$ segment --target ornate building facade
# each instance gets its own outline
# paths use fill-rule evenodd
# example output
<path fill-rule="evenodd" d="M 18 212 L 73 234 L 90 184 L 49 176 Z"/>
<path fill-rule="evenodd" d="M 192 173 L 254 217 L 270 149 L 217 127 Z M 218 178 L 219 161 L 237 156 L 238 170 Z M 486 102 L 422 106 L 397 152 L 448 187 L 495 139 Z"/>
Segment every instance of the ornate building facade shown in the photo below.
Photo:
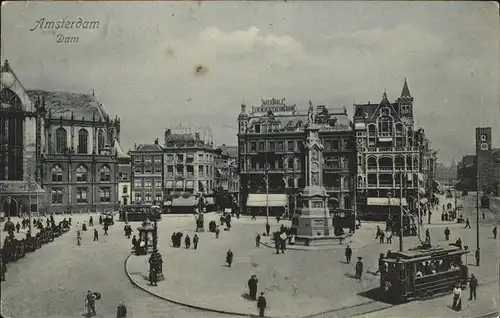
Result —
<path fill-rule="evenodd" d="M 424 138 L 423 129 L 415 130 L 414 125 L 413 98 L 410 93 L 406 80 L 401 95 L 395 102 L 391 103 L 384 92 L 382 100 L 379 104 L 354 104 L 355 111 L 353 119 L 355 124 L 357 156 L 357 206 L 361 216 L 369 217 L 383 217 L 390 213 L 390 206 L 400 206 L 400 202 L 405 208 L 411 206 L 418 196 L 417 192 L 423 184 L 422 165 Z M 376 207 L 386 207 L 380 210 Z"/>
<path fill-rule="evenodd" d="M 163 149 L 156 140 L 154 144 L 148 144 L 135 146 L 133 150 L 129 152 L 132 160 L 131 199 L 135 204 L 148 204 L 152 205 L 153 201 L 157 201 L 159 205 L 163 200 L 163 184 L 164 180 L 163 169 Z"/>
<path fill-rule="evenodd" d="M 306 139 L 305 127 L 308 122 L 308 110 L 298 110 L 295 104 L 286 104 L 284 99 L 274 99 L 262 100 L 262 104 L 247 111 L 246 105 L 241 105 L 241 112 L 238 118 L 238 139 L 240 186 L 240 206 L 243 212 L 247 212 L 251 209 L 256 209 L 258 213 L 263 214 L 267 204 L 271 207 L 271 213 L 279 213 L 284 209 L 294 212 L 298 195 L 305 185 L 305 175 L 304 162 L 305 154 L 304 143 Z M 331 212 L 337 209 L 348 209 L 352 208 L 354 198 L 352 194 L 352 180 L 355 162 L 355 149 L 353 125 L 347 114 L 346 109 L 332 108 L 328 109 L 323 105 L 319 105 L 314 108 L 310 102 L 314 115 L 314 122 L 318 129 L 319 138 L 324 148 L 322 164 L 322 180 L 329 196 L 327 204 Z"/>
<path fill-rule="evenodd" d="M 116 153 L 113 151 L 115 144 L 119 143 L 120 123 L 119 118 L 111 119 L 94 95 L 36 90 L 25 90 L 7 60 L 1 69 L 1 106 L 0 183 L 2 188 L 0 201 L 4 202 L 1 206 L 11 215 L 30 209 L 33 212 L 41 210 L 58 213 L 71 210 L 75 212 L 92 211 L 109 211 L 115 209 L 117 205 L 116 177 L 117 165 Z M 32 200 L 33 196 L 38 199 L 35 205 Z M 23 181 L 30 186 L 22 186 Z M 17 204 L 12 207 L 12 200 Z"/>

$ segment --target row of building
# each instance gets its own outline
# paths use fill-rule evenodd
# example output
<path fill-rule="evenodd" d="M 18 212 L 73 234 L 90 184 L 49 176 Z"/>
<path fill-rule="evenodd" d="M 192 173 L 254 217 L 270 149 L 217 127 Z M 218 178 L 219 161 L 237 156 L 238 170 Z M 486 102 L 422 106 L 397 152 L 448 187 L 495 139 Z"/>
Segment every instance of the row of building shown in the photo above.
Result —
<path fill-rule="evenodd" d="M 499 197 L 500 189 L 500 148 L 492 148 L 492 138 L 491 127 L 480 127 L 476 129 L 476 154 L 472 155 L 465 155 L 457 165 L 456 175 L 457 183 L 456 185 L 459 190 L 476 191 L 479 184 L 479 190 L 489 194 L 493 194 Z"/>
<path fill-rule="evenodd" d="M 305 126 L 312 121 L 318 128 L 323 149 L 321 180 L 329 195 L 328 204 L 331 210 L 356 208 L 369 214 L 376 207 L 398 204 L 411 205 L 428 195 L 433 185 L 436 156 L 423 130 L 414 128 L 413 98 L 405 81 L 400 98 L 390 102 L 385 91 L 380 102 L 354 105 L 354 115 L 350 119 L 346 109 L 310 104 L 302 108 L 283 99 L 262 100 L 260 105 L 251 107 L 242 104 L 238 119 L 237 146 L 216 146 L 209 127 L 186 128 L 181 126 L 165 130 L 163 142 L 157 139 L 151 144 L 135 145 L 132 150 L 125 152 L 120 145 L 120 119 L 110 117 L 95 95 L 25 89 L 7 61 L 1 66 L 0 167 L 0 199 L 2 209 L 12 215 L 30 210 L 34 212 L 86 212 L 117 210 L 121 205 L 158 203 L 168 211 L 190 210 L 203 196 L 205 204 L 239 208 L 244 213 L 253 210 L 261 214 L 266 206 L 294 212 L 297 198 L 304 186 L 305 166 L 304 156 Z"/>

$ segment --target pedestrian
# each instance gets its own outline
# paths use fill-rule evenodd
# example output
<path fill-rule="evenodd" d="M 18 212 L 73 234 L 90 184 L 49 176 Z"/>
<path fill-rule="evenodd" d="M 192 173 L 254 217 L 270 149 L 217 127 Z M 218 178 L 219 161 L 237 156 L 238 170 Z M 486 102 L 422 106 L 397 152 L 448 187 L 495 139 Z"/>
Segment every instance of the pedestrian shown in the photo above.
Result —
<path fill-rule="evenodd" d="M 264 317 L 265 313 L 265 309 L 267 306 L 267 302 L 265 297 L 264 296 L 264 292 L 261 292 L 261 294 L 258 299 L 257 304 L 257 306 L 259 310 L 259 315 L 260 317 Z"/>
<path fill-rule="evenodd" d="M 157 275 L 155 266 L 151 266 L 150 271 L 149 279 L 151 287 L 152 286 L 157 286 Z"/>
<path fill-rule="evenodd" d="M 386 234 L 386 243 L 391 244 L 392 244 L 392 231 L 387 231 Z"/>
<path fill-rule="evenodd" d="M 375 239 L 378 239 L 380 235 L 381 231 L 380 227 L 378 225 L 376 231 L 376 235 Z"/>
<path fill-rule="evenodd" d="M 286 253 L 285 252 L 286 246 L 286 240 L 280 237 L 279 242 L 280 242 L 280 246 L 282 254 Z"/>
<path fill-rule="evenodd" d="M 91 215 L 89 218 L 89 226 L 93 226 L 94 225 L 93 222 L 93 218 Z"/>
<path fill-rule="evenodd" d="M 134 250 L 137 246 L 137 242 L 138 243 L 136 236 L 134 235 L 132 239 L 132 243 Z"/>
<path fill-rule="evenodd" d="M 362 257 L 358 257 L 358 260 L 356 264 L 355 268 L 356 276 L 355 274 L 356 279 L 360 280 L 362 275 L 363 269 Z"/>
<path fill-rule="evenodd" d="M 77 231 L 77 245 L 80 246 L 81 246 L 81 240 L 82 240 L 80 231 Z"/>
<path fill-rule="evenodd" d="M 80 224 L 78 221 L 76 224 L 76 230 L 79 231 L 80 231 Z"/>
<path fill-rule="evenodd" d="M 252 208 L 251 216 L 251 220 L 256 220 L 255 211 L 254 212 Z"/>
<path fill-rule="evenodd" d="M 120 302 L 117 308 L 117 318 L 125 318 L 127 315 L 127 309 L 125 305 L 121 302 Z"/>
<path fill-rule="evenodd" d="M 220 230 L 218 226 L 217 226 L 215 230 L 215 234 L 217 239 L 219 238 Z"/>
<path fill-rule="evenodd" d="M 252 300 L 256 300 L 257 289 L 258 285 L 258 280 L 256 276 L 257 275 L 252 275 L 250 279 L 248 281 L 249 295 Z"/>
<path fill-rule="evenodd" d="M 258 233 L 255 239 L 256 245 L 256 247 L 260 247 L 260 243 L 261 237 Z"/>
<path fill-rule="evenodd" d="M 385 234 L 382 230 L 379 235 L 379 243 L 382 244 L 384 243 L 384 240 Z"/>
<path fill-rule="evenodd" d="M 453 300 L 452 309 L 456 311 L 460 311 L 461 309 L 461 303 L 462 291 L 460 286 L 457 282 L 453 291 Z"/>
<path fill-rule="evenodd" d="M 280 245 L 279 247 L 279 236 L 278 238 L 276 234 L 275 236 L 275 241 L 274 239 L 275 244 L 276 254 L 280 254 L 279 249 Z"/>
<path fill-rule="evenodd" d="M 278 216 L 277 214 L 276 219 L 278 224 L 279 223 L 281 219 L 279 214 Z"/>
<path fill-rule="evenodd" d="M 197 234 L 194 234 L 193 241 L 193 246 L 196 251 L 198 244 L 199 240 L 199 236 L 198 238 Z"/>
<path fill-rule="evenodd" d="M 345 250 L 346 263 L 349 264 L 350 264 L 351 259 L 352 255 L 352 250 L 348 244 Z"/>
<path fill-rule="evenodd" d="M 98 233 L 97 229 L 94 228 L 94 236 L 93 241 L 98 241 L 99 237 L 98 239 Z"/>
<path fill-rule="evenodd" d="M 383 252 L 382 254 L 381 252 L 379 255 L 378 266 L 378 270 L 374 273 L 376 274 L 380 273 L 381 276 L 385 275 L 386 271 L 386 265 L 384 261 L 383 262 L 384 256 Z"/>
<path fill-rule="evenodd" d="M 104 235 L 108 235 L 108 225 L 109 224 L 105 223 L 103 228 L 104 230 Z"/>
<path fill-rule="evenodd" d="M 191 241 L 189 235 L 186 235 L 185 239 L 184 243 L 185 241 L 185 248 L 188 249 L 190 248 Z"/>
<path fill-rule="evenodd" d="M 449 239 L 450 233 L 450 229 L 447 227 L 446 227 L 444 232 L 445 236 L 445 240 L 448 241 Z"/>
<path fill-rule="evenodd" d="M 493 237 L 496 241 L 497 235 L 497 227 L 496 225 L 493 229 Z"/>
<path fill-rule="evenodd" d="M 172 245 L 174 247 L 176 247 L 176 232 L 174 232 L 171 237 Z"/>
<path fill-rule="evenodd" d="M 92 316 L 96 315 L 95 304 L 95 297 L 91 290 L 88 290 L 85 300 L 85 305 L 87 308 L 88 315 L 86 316 Z"/>
<path fill-rule="evenodd" d="M 468 228 L 471 229 L 469 218 L 466 219 L 466 224 L 464 228 Z"/>
<path fill-rule="evenodd" d="M 101 214 L 99 217 L 99 224 L 102 224 L 103 223 L 103 219 Z"/>
<path fill-rule="evenodd" d="M 226 262 L 229 268 L 230 267 L 231 267 L 233 259 L 233 253 L 231 249 L 229 249 L 226 255 Z"/>
<path fill-rule="evenodd" d="M 269 223 L 266 223 L 266 228 L 265 226 L 267 235 L 268 237 L 270 232 L 270 227 Z"/>
<path fill-rule="evenodd" d="M 474 274 L 471 274 L 471 277 L 469 282 L 470 294 L 469 300 L 473 300 L 472 299 L 476 300 L 476 292 L 478 284 L 478 281 Z"/>
<path fill-rule="evenodd" d="M 480 248 L 477 248 L 477 250 L 475 252 L 476 266 L 480 266 Z"/>
<path fill-rule="evenodd" d="M 16 225 L 16 231 L 18 234 L 20 230 L 20 226 L 21 227 L 19 222 L 17 222 Z"/>
<path fill-rule="evenodd" d="M 485 220 L 485 214 L 483 210 L 482 215 L 482 219 Z"/>

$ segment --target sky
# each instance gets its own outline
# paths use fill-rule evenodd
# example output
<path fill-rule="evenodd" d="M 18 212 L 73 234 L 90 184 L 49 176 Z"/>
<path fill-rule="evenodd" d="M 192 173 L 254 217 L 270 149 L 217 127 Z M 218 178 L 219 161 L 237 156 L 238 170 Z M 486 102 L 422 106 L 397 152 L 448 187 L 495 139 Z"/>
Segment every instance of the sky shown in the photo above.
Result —
<path fill-rule="evenodd" d="M 1 13 L 1 60 L 7 59 L 25 88 L 96 94 L 110 116 L 118 115 L 121 119 L 121 143 L 124 149 L 132 148 L 135 143 L 152 143 L 156 137 L 162 138 L 165 129 L 178 126 L 211 125 L 215 144 L 236 144 L 237 119 L 242 101 L 249 107 L 260 105 L 261 98 L 286 98 L 287 102 L 306 109 L 309 101 L 329 107 L 346 107 L 352 116 L 353 103 L 380 102 L 385 89 L 391 102 L 399 98 L 405 77 L 414 98 L 415 121 L 429 136 L 441 162 L 448 164 L 474 152 L 475 127 L 493 127 L 493 146 L 500 146 L 499 47 L 499 28 L 498 5 L 493 2 L 345 2 L 341 1 L 279 2 L 249 2 L 28 2 L 3 2 Z M 43 18 L 47 21 L 99 21 L 98 28 L 41 29 L 36 22 Z M 57 43 L 58 37 L 71 38 L 78 37 L 78 43 Z"/>

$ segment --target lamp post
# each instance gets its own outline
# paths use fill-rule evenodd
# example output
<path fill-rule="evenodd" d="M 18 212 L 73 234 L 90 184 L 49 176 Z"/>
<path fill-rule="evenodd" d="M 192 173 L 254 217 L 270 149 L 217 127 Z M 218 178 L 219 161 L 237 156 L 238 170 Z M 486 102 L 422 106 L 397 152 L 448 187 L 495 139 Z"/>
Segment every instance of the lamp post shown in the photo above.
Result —
<path fill-rule="evenodd" d="M 403 250 L 403 236 L 404 224 L 403 220 L 404 218 L 402 201 L 403 197 L 403 175 L 404 174 L 400 173 L 400 222 L 399 241 L 399 249 L 401 253 Z"/>
<path fill-rule="evenodd" d="M 480 203 L 480 199 L 479 195 L 480 191 L 480 182 L 479 173 L 478 171 L 476 178 L 477 185 L 476 198 L 476 233 L 477 247 L 475 248 L 479 249 L 480 248 L 479 235 L 479 225 Z"/>
<path fill-rule="evenodd" d="M 156 214 L 159 207 L 156 205 L 156 201 L 154 201 L 152 206 L 151 208 L 154 212 L 154 218 L 153 243 L 153 250 L 149 260 L 150 268 L 155 268 L 156 272 L 156 277 L 158 281 L 163 280 L 164 278 L 162 270 L 162 264 L 163 262 L 161 254 L 158 251 L 157 244 L 158 246 L 158 234 L 157 219 Z"/>
<path fill-rule="evenodd" d="M 390 191 L 389 190 L 387 194 L 388 200 L 388 218 L 391 222 L 391 231 L 393 226 L 392 222 L 391 207 L 391 202 L 392 192 Z"/>

